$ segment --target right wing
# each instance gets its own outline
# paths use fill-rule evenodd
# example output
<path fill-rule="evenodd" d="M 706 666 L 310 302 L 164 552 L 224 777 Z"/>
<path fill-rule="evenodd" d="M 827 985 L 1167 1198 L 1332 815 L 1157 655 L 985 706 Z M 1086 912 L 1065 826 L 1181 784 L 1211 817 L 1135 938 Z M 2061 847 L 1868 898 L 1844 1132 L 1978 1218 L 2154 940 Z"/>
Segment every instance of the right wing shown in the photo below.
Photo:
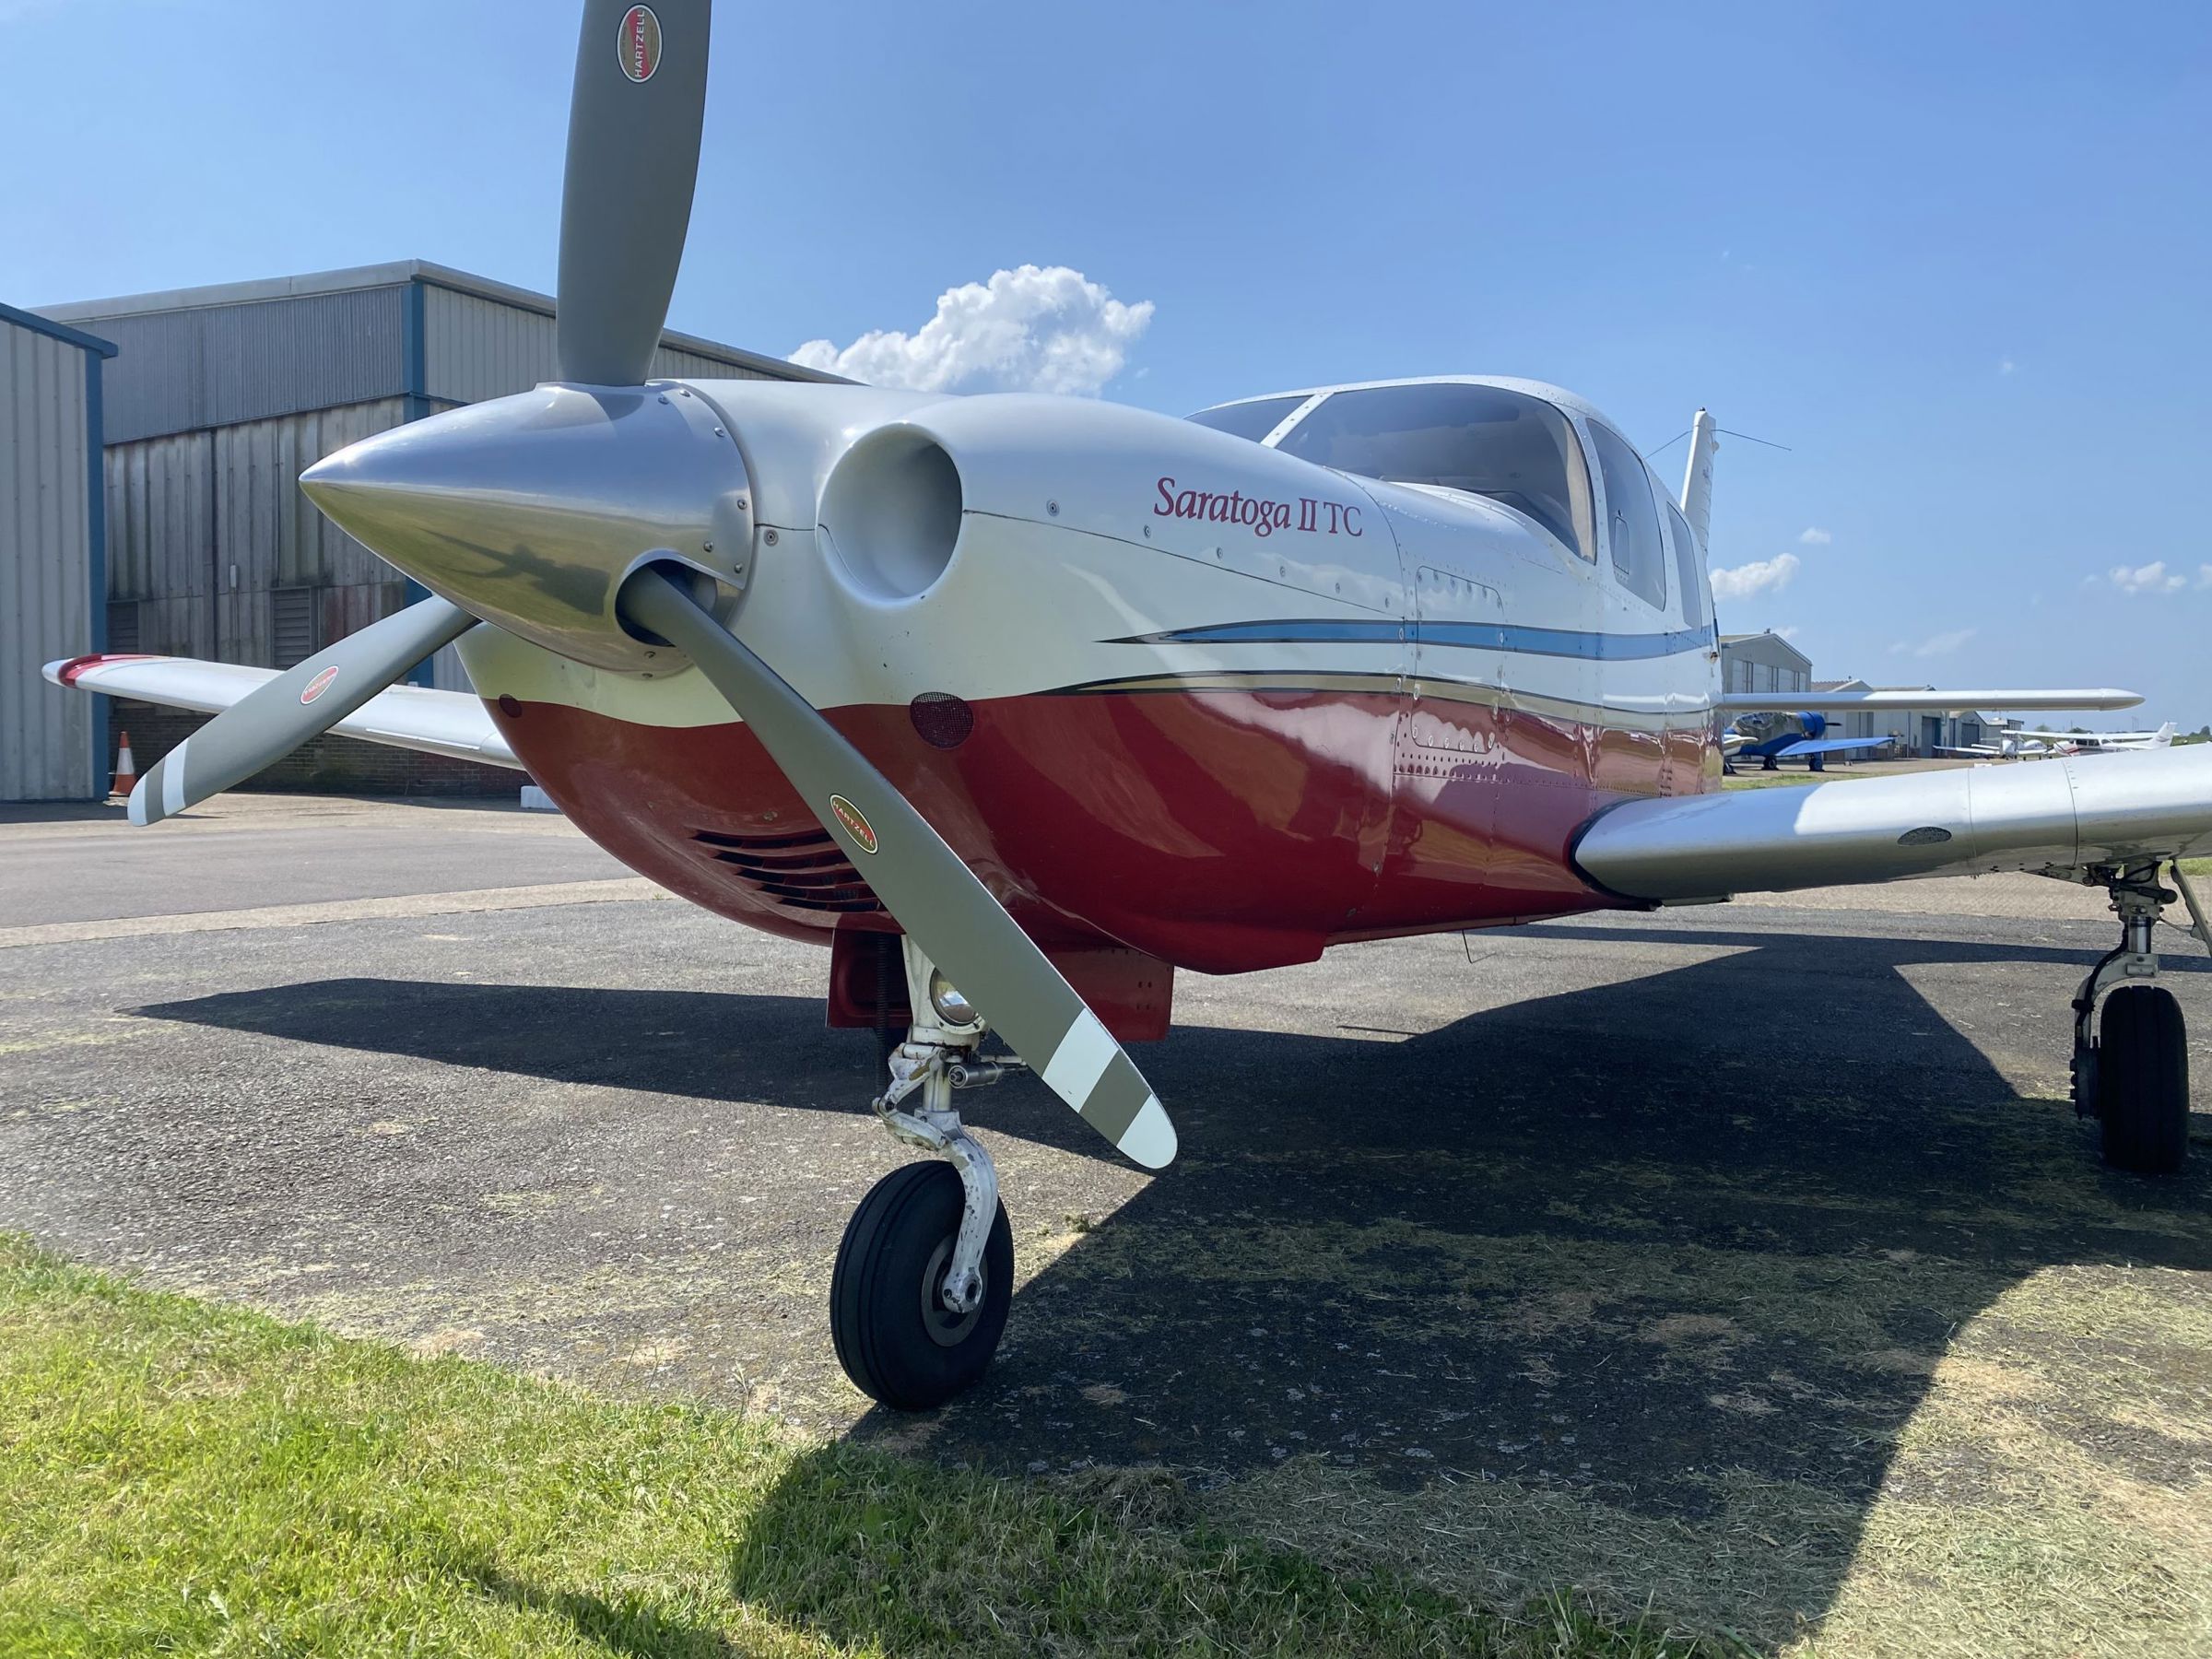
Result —
<path fill-rule="evenodd" d="M 1972 767 L 1814 785 L 1630 800 L 1606 809 L 1584 825 L 1571 852 L 1575 866 L 1593 885 L 1616 896 L 1652 903 L 1722 898 L 1739 892 L 1880 882 L 1909 877 L 2129 865 L 2212 853 L 2212 745 L 2105 756 L 2087 763 L 2060 756 L 2037 766 Z"/>
<path fill-rule="evenodd" d="M 480 700 L 471 693 L 395 686 L 382 691 L 327 729 L 350 737 L 524 771 Z M 276 670 L 167 656 L 91 655 L 46 664 L 43 677 L 58 686 L 212 713 L 228 709 L 278 675 Z"/>

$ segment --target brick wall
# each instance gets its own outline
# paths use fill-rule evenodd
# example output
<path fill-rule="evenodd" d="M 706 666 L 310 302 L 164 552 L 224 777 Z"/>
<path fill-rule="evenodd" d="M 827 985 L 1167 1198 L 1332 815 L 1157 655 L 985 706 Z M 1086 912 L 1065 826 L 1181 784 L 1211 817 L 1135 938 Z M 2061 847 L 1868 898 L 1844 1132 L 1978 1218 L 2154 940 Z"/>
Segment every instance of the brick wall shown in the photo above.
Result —
<path fill-rule="evenodd" d="M 528 775 L 510 770 L 325 734 L 314 739 L 241 785 L 241 789 L 389 795 L 427 794 L 515 797 Z M 118 699 L 110 711 L 108 767 L 112 768 L 113 747 L 125 731 L 131 738 L 135 763 L 140 773 L 213 716 Z"/>

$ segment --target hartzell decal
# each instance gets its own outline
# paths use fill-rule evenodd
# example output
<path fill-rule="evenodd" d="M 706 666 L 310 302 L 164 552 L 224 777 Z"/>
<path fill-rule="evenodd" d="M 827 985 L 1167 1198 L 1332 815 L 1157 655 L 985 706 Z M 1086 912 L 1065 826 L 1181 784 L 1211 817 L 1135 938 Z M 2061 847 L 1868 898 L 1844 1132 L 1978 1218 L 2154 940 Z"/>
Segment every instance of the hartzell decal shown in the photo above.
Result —
<path fill-rule="evenodd" d="M 1152 509 L 1154 516 L 1245 525 L 1262 539 L 1279 530 L 1295 529 L 1304 533 L 1363 536 L 1359 506 L 1303 496 L 1288 500 L 1258 498 L 1235 490 L 1225 493 L 1178 488 L 1176 478 L 1163 475 L 1156 482 L 1160 502 Z"/>

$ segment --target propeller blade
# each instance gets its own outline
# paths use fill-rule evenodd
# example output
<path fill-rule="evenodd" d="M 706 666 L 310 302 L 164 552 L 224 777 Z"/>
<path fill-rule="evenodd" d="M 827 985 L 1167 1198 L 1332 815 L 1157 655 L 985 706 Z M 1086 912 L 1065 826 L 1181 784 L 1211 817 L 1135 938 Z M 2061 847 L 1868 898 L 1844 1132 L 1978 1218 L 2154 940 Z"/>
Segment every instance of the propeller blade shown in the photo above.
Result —
<path fill-rule="evenodd" d="M 710 28 L 710 0 L 656 0 L 651 5 L 586 0 L 572 93 L 562 213 L 557 303 L 558 359 L 561 379 L 588 384 L 631 386 L 645 382 L 664 327 L 691 212 L 703 120 Z"/>
<path fill-rule="evenodd" d="M 243 781 L 338 723 L 404 676 L 418 664 L 477 624 L 474 615 L 433 596 L 357 631 L 258 688 L 179 744 L 139 778 L 128 801 L 129 820 L 142 826 L 159 821 Z"/>
<path fill-rule="evenodd" d="M 1124 1153 L 1147 1169 L 1163 1168 L 1175 1155 L 1177 1140 L 1171 1122 L 1130 1058 L 1046 957 L 907 799 L 800 695 L 678 586 L 649 568 L 629 579 L 618 601 L 626 619 L 687 653 L 747 724 L 895 917 L 959 990 L 1062 1099 Z"/>

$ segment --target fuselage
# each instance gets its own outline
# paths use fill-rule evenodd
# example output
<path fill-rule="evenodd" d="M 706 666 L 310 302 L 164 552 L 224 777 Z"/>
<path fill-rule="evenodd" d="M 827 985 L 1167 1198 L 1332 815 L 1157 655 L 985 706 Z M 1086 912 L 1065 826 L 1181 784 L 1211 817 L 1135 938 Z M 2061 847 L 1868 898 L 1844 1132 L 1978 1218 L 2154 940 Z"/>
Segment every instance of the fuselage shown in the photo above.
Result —
<path fill-rule="evenodd" d="M 729 625 L 906 793 L 1037 939 L 1059 952 L 1115 944 L 1175 965 L 1222 973 L 1311 959 L 1332 943 L 1569 913 L 1612 902 L 1573 873 L 1571 841 L 1594 812 L 1623 796 L 1700 792 L 1716 784 L 1715 649 L 1700 559 L 1640 460 L 1641 504 L 1591 451 L 1572 505 L 1359 476 L 1228 432 L 1100 402 L 1008 394 L 968 398 L 743 382 L 689 383 L 736 439 L 749 488 L 751 564 Z M 515 752 L 578 826 L 631 867 L 722 915 L 796 938 L 895 926 L 810 811 L 696 669 L 650 677 L 589 665 L 487 627 L 463 640 L 465 665 Z M 1590 446 L 1596 413 L 1550 388 L 1475 382 L 1546 401 L 1554 431 Z M 1608 544 L 1651 513 L 1666 572 L 1623 570 Z"/>

